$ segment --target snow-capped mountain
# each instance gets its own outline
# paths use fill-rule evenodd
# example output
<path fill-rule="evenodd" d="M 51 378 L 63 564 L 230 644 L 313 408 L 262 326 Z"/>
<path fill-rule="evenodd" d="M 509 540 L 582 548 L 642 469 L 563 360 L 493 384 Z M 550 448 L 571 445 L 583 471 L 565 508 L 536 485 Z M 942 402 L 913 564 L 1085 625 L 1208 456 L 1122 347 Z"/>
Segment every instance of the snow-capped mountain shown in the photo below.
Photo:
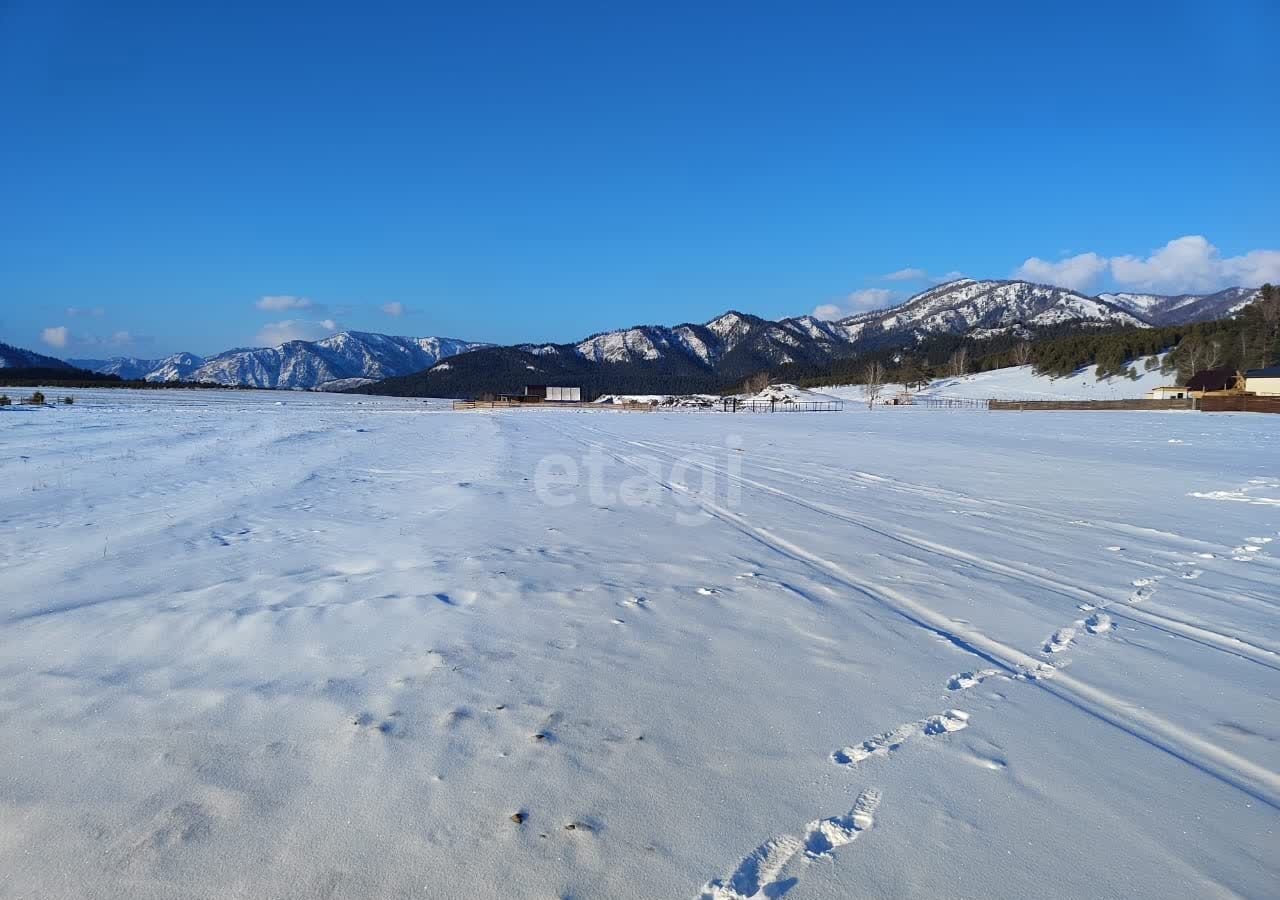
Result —
<path fill-rule="evenodd" d="M 850 341 L 865 337 L 873 330 L 919 340 L 939 334 L 966 334 L 977 331 L 990 335 L 1016 328 L 1035 328 L 1074 322 L 1109 326 L 1146 327 L 1149 323 L 1136 314 L 1107 301 L 1062 288 L 1019 281 L 984 281 L 961 279 L 936 286 L 895 307 L 867 312 L 843 319 L 839 323 Z"/>
<path fill-rule="evenodd" d="M 962 335 L 978 339 L 1004 334 L 1029 334 L 1054 326 L 1143 328 L 1165 323 L 1172 314 L 1202 319 L 1237 311 L 1257 292 L 1237 288 L 1197 298 L 1153 298 L 1145 307 L 1127 295 L 1090 296 L 1064 288 L 1019 281 L 961 279 L 934 287 L 894 307 L 866 312 L 832 322 L 805 315 L 773 321 L 731 310 L 708 321 L 674 326 L 644 325 L 595 334 L 574 343 L 490 347 L 458 356 L 423 372 L 382 382 L 370 391 L 432 396 L 461 396 L 518 391 L 527 383 L 597 385 L 604 392 L 652 392 L 715 390 L 752 374 L 790 364 L 819 367 L 881 346 L 910 346 L 941 335 Z"/>
<path fill-rule="evenodd" d="M 1099 295 L 1099 299 L 1132 313 L 1153 326 L 1179 325 L 1216 319 L 1235 314 L 1259 297 L 1258 289 L 1238 287 L 1233 287 L 1211 294 L 1158 295 L 1131 293 L 1107 293 Z"/>
<path fill-rule="evenodd" d="M 748 357 L 765 365 L 776 365 L 828 357 L 850 341 L 837 325 L 808 316 L 772 321 L 731 310 L 703 324 L 684 324 L 673 327 L 642 326 L 594 335 L 568 348 L 570 352 L 591 362 L 615 364 L 683 360 L 696 366 L 717 368 L 736 357 Z M 550 348 L 540 347 L 536 351 L 546 353 Z"/>
<path fill-rule="evenodd" d="M 683 355 L 705 365 L 713 365 L 727 353 L 733 350 L 759 326 L 773 324 L 757 317 L 730 311 L 704 324 L 684 324 L 673 327 L 657 326 L 640 326 L 594 335 L 574 345 L 572 349 L 578 356 L 594 362 L 623 363 L 658 360 L 675 355 Z"/>
<path fill-rule="evenodd" d="M 237 349 L 206 358 L 191 376 L 197 381 L 276 388 L 316 388 L 334 382 L 360 378 L 374 380 L 405 374 L 427 368 L 446 357 L 481 345 L 445 338 L 408 338 L 361 332 L 342 332 L 319 341 L 291 341 L 273 348 Z"/>
<path fill-rule="evenodd" d="M 598 334 L 570 346 L 570 352 L 596 363 L 636 363 L 683 359 L 714 369 L 737 354 L 767 366 L 819 360 L 851 351 L 851 345 L 876 340 L 918 341 L 941 333 L 994 335 L 1015 328 L 1029 329 L 1075 322 L 1111 326 L 1144 327 L 1152 323 L 1139 313 L 1100 297 L 1091 297 L 1062 288 L 1017 281 L 980 281 L 965 279 L 937 286 L 895 307 L 863 313 L 834 322 L 804 316 L 771 321 L 732 310 L 703 324 L 685 324 L 673 327 L 641 326 Z M 544 354 L 550 347 L 538 348 Z"/>
<path fill-rule="evenodd" d="M 188 381 L 199 381 L 194 375 L 205 362 L 202 357 L 186 352 L 181 352 L 157 361 L 155 368 L 143 375 L 144 380 L 155 382 Z"/>
<path fill-rule="evenodd" d="M 1104 327 L 1149 327 L 1200 321 L 1233 314 L 1257 297 L 1256 289 L 1231 288 L 1208 295 L 1161 296 L 1117 292 L 1093 297 L 1063 288 L 1020 281 L 962 279 L 938 285 L 893 307 L 865 312 L 832 322 L 805 315 L 773 321 L 731 310 L 708 321 L 674 326 L 645 325 L 596 334 L 571 344 L 527 344 L 504 348 L 448 338 L 416 338 L 348 331 L 317 341 L 291 341 L 276 347 L 231 349 L 205 359 L 186 352 L 156 361 L 127 358 L 74 361 L 96 371 L 152 381 L 196 381 L 260 387 L 303 389 L 348 389 L 372 382 L 424 372 L 438 382 L 486 381 L 485 371 L 506 373 L 504 384 L 532 378 L 580 378 L 592 372 L 609 372 L 611 377 L 732 379 L 788 364 L 820 364 L 887 344 L 908 345 L 946 334 L 982 337 L 1070 324 Z M 467 353 L 459 368 L 438 364 Z"/>
<path fill-rule="evenodd" d="M 348 388 L 364 383 L 423 370 L 450 356 L 488 345 L 448 338 L 433 337 L 413 338 L 361 332 L 342 332 L 319 341 L 293 341 L 271 348 L 242 348 L 225 351 L 206 358 L 184 352 L 159 360 L 140 360 L 122 357 L 109 360 L 81 360 L 86 368 L 131 379 L 141 378 L 151 382 L 188 381 L 271 388 L 311 389 L 329 386 Z"/>

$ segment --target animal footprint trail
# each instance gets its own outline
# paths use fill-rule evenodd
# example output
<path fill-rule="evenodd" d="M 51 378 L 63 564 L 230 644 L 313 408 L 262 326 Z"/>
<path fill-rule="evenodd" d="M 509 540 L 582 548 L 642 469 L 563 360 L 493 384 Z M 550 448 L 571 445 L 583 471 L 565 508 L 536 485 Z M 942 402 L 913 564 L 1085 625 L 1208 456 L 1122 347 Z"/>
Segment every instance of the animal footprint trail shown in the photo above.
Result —
<path fill-rule="evenodd" d="M 847 813 L 813 821 L 806 826 L 803 838 L 784 836 L 771 839 L 753 850 L 726 879 L 714 879 L 706 884 L 699 895 L 699 900 L 749 900 L 779 897 L 798 881 L 799 876 L 794 866 L 786 879 L 782 877 L 792 860 L 798 857 L 805 862 L 832 857 L 833 851 L 849 844 L 874 826 L 875 816 L 881 801 L 881 792 L 870 787 L 859 794 L 852 808 Z"/>
<path fill-rule="evenodd" d="M 852 767 L 869 758 L 888 754 L 898 749 L 913 737 L 924 735 L 929 736 L 953 732 L 969 727 L 969 714 L 959 710 L 953 709 L 940 714 L 927 717 L 918 721 L 906 724 L 867 739 L 855 746 L 850 746 L 834 751 L 831 755 L 832 763 L 846 767 Z"/>

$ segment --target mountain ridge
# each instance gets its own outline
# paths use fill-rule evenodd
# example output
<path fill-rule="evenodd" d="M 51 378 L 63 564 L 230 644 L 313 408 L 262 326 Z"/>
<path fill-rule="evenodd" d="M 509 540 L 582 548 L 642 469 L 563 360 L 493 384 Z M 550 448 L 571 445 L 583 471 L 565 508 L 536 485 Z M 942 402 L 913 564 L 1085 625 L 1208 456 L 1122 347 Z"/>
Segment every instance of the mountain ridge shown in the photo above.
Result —
<path fill-rule="evenodd" d="M 188 381 L 271 388 L 346 390 L 437 370 L 436 383 L 459 383 L 458 369 L 440 365 L 459 356 L 480 353 L 501 373 L 516 365 L 547 378 L 583 378 L 595 365 L 615 378 L 650 379 L 658 377 L 718 382 L 785 365 L 811 365 L 892 344 L 909 345 L 939 335 L 966 335 L 980 338 L 1066 324 L 1094 327 L 1152 327 L 1195 322 L 1234 314 L 1258 295 L 1257 289 L 1233 287 L 1209 294 L 1160 295 L 1117 292 L 1093 296 L 1062 287 L 1016 280 L 982 280 L 965 278 L 935 285 L 893 306 L 829 320 L 806 315 L 771 320 L 732 308 L 703 323 L 687 322 L 672 326 L 646 324 L 599 332 L 567 343 L 524 343 L 504 347 L 446 337 L 402 337 L 362 331 L 343 331 L 317 341 L 292 341 L 268 348 L 236 348 L 205 357 L 180 352 L 156 361 L 129 357 L 71 362 L 96 371 L 155 382 Z M 470 360 L 462 366 L 474 376 L 480 369 Z"/>

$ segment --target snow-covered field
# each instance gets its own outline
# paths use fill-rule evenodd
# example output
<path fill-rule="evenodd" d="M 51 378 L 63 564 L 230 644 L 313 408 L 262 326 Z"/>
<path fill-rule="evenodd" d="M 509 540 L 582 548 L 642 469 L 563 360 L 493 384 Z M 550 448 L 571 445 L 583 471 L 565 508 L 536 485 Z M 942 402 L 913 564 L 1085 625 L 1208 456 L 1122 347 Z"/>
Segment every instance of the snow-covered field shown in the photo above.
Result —
<path fill-rule="evenodd" d="M 1268 415 L 1137 413 L 996 413 L 892 409 L 801 415 L 532 410 L 456 413 L 422 401 L 272 393 L 78 391 L 74 407 L 0 411 L 0 898 L 216 898 L 1269 897 L 1280 883 L 1280 425 Z"/>

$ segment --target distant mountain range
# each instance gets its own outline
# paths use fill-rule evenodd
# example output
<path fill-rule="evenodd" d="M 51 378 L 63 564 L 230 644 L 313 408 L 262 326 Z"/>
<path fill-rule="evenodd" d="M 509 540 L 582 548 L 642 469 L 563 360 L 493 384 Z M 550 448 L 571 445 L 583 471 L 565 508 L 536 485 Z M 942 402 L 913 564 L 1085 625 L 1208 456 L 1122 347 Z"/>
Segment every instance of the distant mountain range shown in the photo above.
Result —
<path fill-rule="evenodd" d="M 1025 282 L 963 279 L 932 287 L 897 306 L 860 313 L 833 322 L 806 315 L 773 321 L 731 310 L 707 322 L 667 326 L 647 325 L 600 333 L 569 344 L 524 344 L 506 347 L 442 337 L 417 338 L 348 331 L 317 341 L 291 341 L 272 348 L 237 348 L 204 358 L 185 352 L 162 359 L 71 359 L 70 365 L 131 380 L 192 381 L 271 388 L 349 390 L 451 396 L 486 390 L 517 390 L 528 381 L 567 381 L 606 385 L 613 392 L 678 382 L 694 391 L 788 364 L 813 365 L 891 344 L 905 346 L 945 334 L 979 338 L 1064 325 L 1108 327 L 1156 327 L 1210 320 L 1234 314 L 1257 297 L 1257 289 L 1234 287 L 1211 294 L 1169 296 L 1123 293 L 1090 296 L 1068 289 Z M 0 344 L 0 366 L 66 365 L 59 360 Z"/>
<path fill-rule="evenodd" d="M 423 372 L 391 378 L 360 389 L 365 392 L 431 396 L 466 396 L 483 392 L 516 392 L 527 382 L 576 383 L 586 388 L 619 393 L 643 393 L 715 390 L 760 371 L 788 365 L 813 366 L 884 346 L 909 346 L 944 334 L 981 338 L 1068 325 L 1136 328 L 1203 321 L 1234 313 L 1258 296 L 1255 289 L 1232 288 L 1215 294 L 1165 298 L 1123 294 L 1093 297 L 1062 288 L 1019 281 L 982 281 L 963 279 L 936 286 L 896 306 L 830 321 L 804 316 L 772 321 L 731 310 L 705 323 L 671 327 L 647 325 L 593 335 L 575 343 L 482 348 L 441 362 Z"/>
<path fill-rule="evenodd" d="M 126 379 L 156 382 L 190 381 L 269 388 L 338 390 L 425 369 L 450 356 L 488 345 L 440 337 L 410 338 L 347 330 L 318 341 L 291 341 L 272 348 L 238 348 L 204 358 L 186 352 L 156 360 L 120 357 L 105 360 L 83 359 L 69 360 L 73 365 Z"/>

